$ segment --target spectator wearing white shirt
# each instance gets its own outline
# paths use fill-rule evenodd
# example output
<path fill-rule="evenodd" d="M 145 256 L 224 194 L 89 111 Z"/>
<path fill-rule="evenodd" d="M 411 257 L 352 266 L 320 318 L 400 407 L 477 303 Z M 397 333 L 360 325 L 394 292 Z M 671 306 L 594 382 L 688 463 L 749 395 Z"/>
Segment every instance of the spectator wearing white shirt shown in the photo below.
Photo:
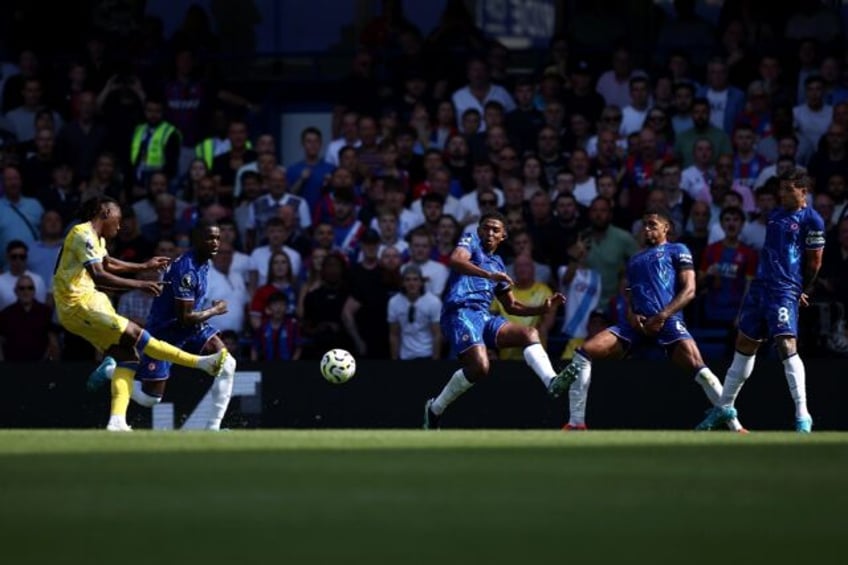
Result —
<path fill-rule="evenodd" d="M 681 187 L 693 200 L 705 202 L 709 204 L 712 200 L 710 193 L 710 187 L 715 177 L 715 169 L 711 164 L 713 160 L 713 144 L 708 138 L 701 138 L 695 144 L 693 150 L 693 164 L 682 171 Z"/>
<path fill-rule="evenodd" d="M 569 168 L 574 175 L 574 189 L 573 193 L 578 202 L 585 207 L 589 207 L 598 194 L 597 191 L 596 179 L 591 173 L 591 163 L 587 152 L 582 149 L 575 149 L 572 153 L 569 162 Z"/>
<path fill-rule="evenodd" d="M 459 89 L 453 93 L 452 98 L 457 116 L 461 119 L 457 122 L 458 127 L 462 127 L 461 118 L 466 110 L 473 109 L 477 110 L 482 117 L 485 105 L 489 101 L 497 101 L 503 106 L 505 114 L 517 108 L 509 92 L 501 86 L 491 83 L 487 64 L 484 60 L 475 57 L 470 59 L 467 66 L 468 85 Z M 485 123 L 480 123 L 480 131 L 485 131 Z"/>
<path fill-rule="evenodd" d="M 644 125 L 646 117 L 650 108 L 650 100 L 649 83 L 647 77 L 642 75 L 632 77 L 629 82 L 630 99 L 631 103 L 622 108 L 622 120 L 620 128 L 620 133 L 624 136 L 640 131 Z"/>
<path fill-rule="evenodd" d="M 289 258 L 293 275 L 296 280 L 300 277 L 302 262 L 301 254 L 296 250 L 284 244 L 286 235 L 283 220 L 276 217 L 268 221 L 266 229 L 268 244 L 254 249 L 250 257 L 251 264 L 249 280 L 251 289 L 258 288 L 258 284 L 267 280 L 269 260 L 273 252 L 278 251 L 285 252 Z"/>
<path fill-rule="evenodd" d="M 26 275 L 32 279 L 35 289 L 35 298 L 38 302 L 45 303 L 47 296 L 47 288 L 43 278 L 27 269 L 28 251 L 27 245 L 19 240 L 13 240 L 6 245 L 6 262 L 8 270 L 0 275 L 0 310 L 16 302 L 15 285 L 19 277 Z"/>
<path fill-rule="evenodd" d="M 480 189 L 474 192 L 477 198 L 478 212 L 479 216 L 489 213 L 493 213 L 498 211 L 498 201 L 493 189 Z M 476 221 L 465 226 L 463 233 L 463 235 L 476 233 L 480 221 Z"/>
<path fill-rule="evenodd" d="M 383 249 L 387 247 L 394 247 L 403 254 L 408 250 L 408 243 L 399 237 L 399 226 L 398 215 L 393 211 L 385 208 L 376 218 L 378 227 L 377 231 L 380 237 L 379 247 L 377 254 L 380 255 Z"/>
<path fill-rule="evenodd" d="M 212 264 L 208 272 L 206 300 L 202 308 L 207 308 L 216 300 L 222 300 L 226 301 L 228 309 L 227 313 L 215 317 L 215 327 L 221 331 L 231 330 L 241 336 L 245 329 L 246 310 L 250 297 L 247 291 L 243 278 L 231 269 L 234 248 L 228 243 L 222 241 L 217 252 L 211 260 Z"/>
<path fill-rule="evenodd" d="M 305 199 L 287 192 L 287 182 L 285 173 L 279 170 L 272 170 L 267 180 L 268 184 L 268 193 L 256 199 L 249 210 L 247 222 L 248 236 L 247 249 L 251 248 L 260 241 L 257 236 L 265 231 L 266 224 L 273 218 L 277 217 L 277 209 L 283 206 L 290 206 L 296 210 L 300 229 L 308 229 L 311 225 L 312 221 L 308 205 Z"/>
<path fill-rule="evenodd" d="M 451 180 L 451 173 L 447 167 L 439 167 L 429 174 L 429 185 L 427 193 L 423 196 L 415 200 L 410 207 L 410 210 L 422 218 L 425 216 L 423 208 L 427 201 L 426 196 L 432 194 L 438 194 L 441 198 L 442 213 L 451 215 L 458 220 L 462 220 L 466 213 L 461 204 L 459 199 L 449 193 Z"/>
<path fill-rule="evenodd" d="M 833 113 L 833 107 L 824 103 L 824 80 L 820 75 L 807 76 L 805 83 L 806 102 L 793 107 L 794 126 L 799 136 L 804 138 L 814 147 L 818 147 L 819 141 L 831 124 Z"/>
<path fill-rule="evenodd" d="M 249 283 L 249 274 L 252 266 L 252 262 L 249 255 L 239 250 L 237 228 L 235 223 L 232 218 L 224 218 L 218 222 L 220 234 L 220 240 L 233 246 L 234 250 L 233 259 L 230 269 L 242 276 L 247 284 Z M 248 290 L 254 290 L 249 287 Z"/>
<path fill-rule="evenodd" d="M 384 178 L 384 189 L 385 193 L 383 206 L 385 209 L 395 213 L 398 218 L 398 226 L 397 235 L 401 238 L 406 238 L 407 234 L 420 225 L 422 221 L 420 216 L 403 207 L 407 193 L 404 188 L 397 179 L 390 177 Z M 375 230 L 382 236 L 377 216 L 370 221 L 369 228 Z"/>
<path fill-rule="evenodd" d="M 279 164 L 278 160 L 275 153 L 267 152 L 257 154 L 256 160 L 248 163 L 239 168 L 236 174 L 236 178 L 233 191 L 233 195 L 236 199 L 241 196 L 244 190 L 243 186 L 245 177 L 249 173 L 254 173 L 259 174 L 260 184 L 267 183 L 271 171 L 278 170 L 285 174 L 287 173 L 286 168 Z"/>
<path fill-rule="evenodd" d="M 345 112 L 341 119 L 341 137 L 334 139 L 328 143 L 324 156 L 324 160 L 335 167 L 340 166 L 340 158 L 339 154 L 342 149 L 347 146 L 358 148 L 361 144 L 358 133 L 358 127 L 359 115 L 355 112 Z"/>
<path fill-rule="evenodd" d="M 407 265 L 402 272 L 402 291 L 389 299 L 387 316 L 390 327 L 390 351 L 392 360 L 439 359 L 441 346 L 441 332 L 439 324 L 441 309 L 441 301 L 429 292 L 424 291 L 423 275 L 420 268 L 414 265 Z"/>
<path fill-rule="evenodd" d="M 412 233 L 410 237 L 410 260 L 409 264 L 417 266 L 421 271 L 424 278 L 426 289 L 437 297 L 441 297 L 445 287 L 449 274 L 449 269 L 442 264 L 434 261 L 430 258 L 433 252 L 433 240 L 430 234 L 426 231 L 419 228 Z"/>
<path fill-rule="evenodd" d="M 494 187 L 495 173 L 493 164 L 489 161 L 485 160 L 475 162 L 473 169 L 473 178 L 475 185 L 475 189 L 469 193 L 460 198 L 460 202 L 462 209 L 466 212 L 464 218 L 457 218 L 461 223 L 466 224 L 476 222 L 480 216 L 480 211 L 478 203 L 478 193 L 488 190 L 493 190 L 498 199 L 497 207 L 500 208 L 504 203 L 504 199 L 503 192 L 499 189 Z"/>

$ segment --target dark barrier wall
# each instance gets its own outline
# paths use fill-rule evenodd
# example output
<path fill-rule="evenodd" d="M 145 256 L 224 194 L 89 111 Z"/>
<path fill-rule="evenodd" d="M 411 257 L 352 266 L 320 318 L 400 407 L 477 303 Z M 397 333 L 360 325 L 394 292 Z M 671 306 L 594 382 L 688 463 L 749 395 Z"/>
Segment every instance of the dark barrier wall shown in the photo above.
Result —
<path fill-rule="evenodd" d="M 450 362 L 362 362 L 356 377 L 344 385 L 329 385 L 319 375 L 316 362 L 241 365 L 238 377 L 243 394 L 233 400 L 224 425 L 236 428 L 419 428 L 425 399 L 438 393 L 457 366 Z M 652 361 L 595 363 L 587 413 L 590 428 L 690 429 L 701 419 L 708 404 L 699 386 L 688 376 L 667 363 Z M 58 374 L 46 366 L 0 364 L 0 427 L 95 428 L 105 426 L 109 404 L 108 390 L 87 393 L 83 384 L 92 365 L 65 364 Z M 491 378 L 470 390 L 451 407 L 442 420 L 444 428 L 559 428 L 567 419 L 567 401 L 551 402 L 536 376 L 522 363 L 495 362 Z M 743 424 L 752 429 L 793 429 L 793 406 L 780 363 L 762 359 L 737 402 Z M 817 430 L 832 429 L 848 430 L 848 361 L 807 361 L 808 399 Z M 207 392 L 209 379 L 197 371 L 179 371 L 171 378 L 164 401 L 173 407 L 174 416 L 167 415 L 168 426 L 181 427 Z M 129 422 L 137 428 L 151 427 L 150 411 L 132 405 Z M 726 367 L 717 365 L 713 369 L 721 376 Z"/>

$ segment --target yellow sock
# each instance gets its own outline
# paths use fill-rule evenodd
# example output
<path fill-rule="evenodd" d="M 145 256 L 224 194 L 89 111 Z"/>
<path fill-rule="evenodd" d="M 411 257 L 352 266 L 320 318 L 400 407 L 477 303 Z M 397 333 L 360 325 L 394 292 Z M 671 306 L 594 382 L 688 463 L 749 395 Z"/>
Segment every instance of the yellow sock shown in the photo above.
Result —
<path fill-rule="evenodd" d="M 139 348 L 142 352 L 155 359 L 166 361 L 179 365 L 191 368 L 197 368 L 200 357 L 186 352 L 166 342 L 156 339 L 151 336 L 145 341 L 143 336 L 139 343 Z"/>
<path fill-rule="evenodd" d="M 111 415 L 126 416 L 128 406 L 130 399 L 135 372 L 131 369 L 125 367 L 117 366 L 114 371 L 111 382 L 111 393 L 112 397 L 111 406 Z"/>

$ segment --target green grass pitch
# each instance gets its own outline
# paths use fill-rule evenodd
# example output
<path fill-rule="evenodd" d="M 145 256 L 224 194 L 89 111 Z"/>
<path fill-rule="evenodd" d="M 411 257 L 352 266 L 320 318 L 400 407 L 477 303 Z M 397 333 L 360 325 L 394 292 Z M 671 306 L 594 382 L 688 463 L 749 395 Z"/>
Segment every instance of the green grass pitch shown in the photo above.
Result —
<path fill-rule="evenodd" d="M 483 564 L 708 563 L 848 563 L 848 434 L 817 433 L 807 436 L 784 433 L 611 432 L 565 433 L 550 431 L 245 431 L 214 434 L 193 432 L 110 434 L 100 431 L 30 431 L 0 430 L 0 556 L 8 565 L 75 563 L 120 565 L 162 563 L 251 565 L 255 563 Z"/>

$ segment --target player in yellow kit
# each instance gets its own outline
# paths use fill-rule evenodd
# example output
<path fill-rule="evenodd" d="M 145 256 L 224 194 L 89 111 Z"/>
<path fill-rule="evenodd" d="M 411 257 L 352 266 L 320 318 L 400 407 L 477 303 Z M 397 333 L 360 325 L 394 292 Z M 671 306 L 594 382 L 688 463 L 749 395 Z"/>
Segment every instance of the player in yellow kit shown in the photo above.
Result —
<path fill-rule="evenodd" d="M 149 270 L 163 270 L 169 265 L 169 258 L 155 257 L 144 263 L 129 263 L 109 257 L 105 247 L 105 240 L 113 238 L 118 232 L 122 213 L 116 200 L 101 195 L 85 202 L 82 217 L 83 222 L 72 229 L 66 237 L 55 268 L 53 282 L 57 314 L 60 322 L 67 330 L 86 339 L 96 347 L 115 358 L 118 363 L 112 379 L 112 397 L 111 416 L 107 429 L 114 431 L 129 431 L 126 416 L 134 375 L 141 352 L 152 358 L 202 370 L 216 377 L 235 365 L 226 348 L 212 355 L 200 356 L 189 354 L 167 343 L 154 338 L 140 326 L 116 313 L 109 299 L 99 288 L 121 290 L 142 289 L 158 297 L 162 288 L 162 282 L 130 279 L 119 276 Z"/>

